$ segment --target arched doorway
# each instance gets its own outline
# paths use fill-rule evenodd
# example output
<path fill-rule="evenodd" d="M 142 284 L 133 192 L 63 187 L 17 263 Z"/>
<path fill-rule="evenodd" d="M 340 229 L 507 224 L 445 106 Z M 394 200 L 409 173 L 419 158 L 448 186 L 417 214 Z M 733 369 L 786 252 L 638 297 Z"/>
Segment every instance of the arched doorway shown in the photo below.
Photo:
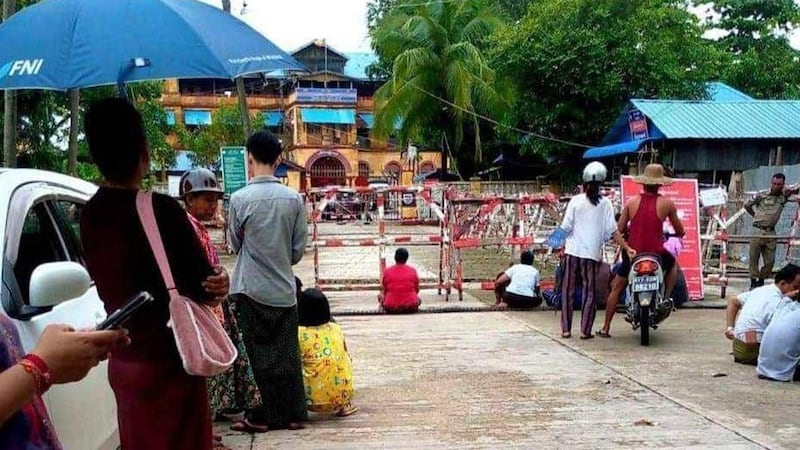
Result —
<path fill-rule="evenodd" d="M 397 162 L 393 161 L 386 164 L 384 168 L 385 175 L 389 180 L 389 184 L 394 185 L 398 185 L 400 182 L 400 178 L 402 171 L 402 166 Z"/>
<path fill-rule="evenodd" d="M 323 187 L 331 185 L 335 185 L 342 186 L 346 185 L 346 171 L 344 165 L 337 158 L 326 156 L 320 158 L 313 162 L 310 169 L 311 187 Z"/>

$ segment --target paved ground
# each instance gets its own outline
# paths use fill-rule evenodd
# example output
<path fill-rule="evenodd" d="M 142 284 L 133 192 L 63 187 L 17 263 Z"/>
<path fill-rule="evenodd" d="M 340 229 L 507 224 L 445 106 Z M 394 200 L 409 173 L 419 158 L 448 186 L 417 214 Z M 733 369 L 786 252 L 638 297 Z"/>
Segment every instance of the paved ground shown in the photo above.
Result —
<path fill-rule="evenodd" d="M 681 309 L 654 333 L 651 348 L 639 347 L 635 335 L 619 317 L 610 340 L 563 340 L 558 337 L 557 317 L 553 311 L 426 314 L 407 316 L 365 315 L 339 315 L 354 360 L 360 412 L 351 418 L 314 417 L 307 430 L 296 432 L 272 432 L 254 437 L 226 432 L 225 443 L 237 449 L 485 448 L 734 448 L 800 448 L 800 385 L 759 382 L 752 368 L 732 364 L 728 342 L 722 337 L 723 311 Z M 366 311 L 374 307 L 375 292 L 330 294 L 334 312 Z M 363 257 L 358 248 L 324 258 L 322 264 L 346 277 L 362 270 Z M 439 310 L 448 306 L 432 291 L 423 293 L 423 304 L 427 310 Z M 314 280 L 309 257 L 296 270 L 306 284 Z M 485 308 L 485 304 L 469 295 L 461 305 L 476 309 Z"/>

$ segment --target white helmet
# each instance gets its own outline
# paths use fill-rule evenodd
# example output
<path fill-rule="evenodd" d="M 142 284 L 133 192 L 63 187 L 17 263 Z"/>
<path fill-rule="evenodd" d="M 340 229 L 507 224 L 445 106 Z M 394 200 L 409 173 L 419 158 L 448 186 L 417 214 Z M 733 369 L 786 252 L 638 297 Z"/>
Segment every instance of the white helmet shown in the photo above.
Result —
<path fill-rule="evenodd" d="M 587 183 L 590 182 L 601 182 L 605 181 L 608 172 L 606 166 L 600 162 L 595 161 L 590 163 L 584 168 L 583 173 L 583 181 Z"/>

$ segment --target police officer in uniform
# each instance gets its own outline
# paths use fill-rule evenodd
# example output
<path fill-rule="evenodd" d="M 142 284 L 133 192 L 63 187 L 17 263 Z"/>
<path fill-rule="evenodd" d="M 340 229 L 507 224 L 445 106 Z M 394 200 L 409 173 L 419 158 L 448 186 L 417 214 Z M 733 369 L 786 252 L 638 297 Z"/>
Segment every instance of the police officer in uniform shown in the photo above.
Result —
<path fill-rule="evenodd" d="M 749 273 L 751 281 L 750 288 L 751 290 L 764 285 L 764 280 L 771 276 L 773 269 L 777 244 L 775 237 L 775 229 L 786 203 L 790 200 L 790 196 L 797 194 L 800 188 L 786 189 L 785 184 L 785 175 L 776 172 L 772 179 L 770 191 L 765 195 L 759 194 L 745 204 L 746 211 L 754 218 L 753 225 L 756 230 L 757 238 L 750 240 L 749 259 Z M 759 263 L 763 257 L 763 266 L 759 268 Z"/>

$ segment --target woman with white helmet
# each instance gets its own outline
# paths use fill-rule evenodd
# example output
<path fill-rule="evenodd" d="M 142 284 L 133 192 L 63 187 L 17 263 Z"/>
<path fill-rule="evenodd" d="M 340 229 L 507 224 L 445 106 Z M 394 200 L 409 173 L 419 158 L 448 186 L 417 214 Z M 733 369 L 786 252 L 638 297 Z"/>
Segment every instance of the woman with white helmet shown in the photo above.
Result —
<path fill-rule="evenodd" d="M 597 294 L 599 290 L 597 283 L 598 274 L 603 258 L 603 244 L 616 235 L 617 226 L 611 201 L 601 195 L 600 186 L 607 177 L 607 168 L 601 162 L 591 162 L 583 170 L 583 193 L 574 196 L 569 203 L 561 227 L 567 234 L 565 246 L 565 270 L 562 285 L 562 305 L 561 326 L 563 339 L 571 337 L 573 312 L 573 299 L 577 285 L 582 285 L 582 300 L 581 339 L 593 338 L 592 329 L 597 309 Z"/>

